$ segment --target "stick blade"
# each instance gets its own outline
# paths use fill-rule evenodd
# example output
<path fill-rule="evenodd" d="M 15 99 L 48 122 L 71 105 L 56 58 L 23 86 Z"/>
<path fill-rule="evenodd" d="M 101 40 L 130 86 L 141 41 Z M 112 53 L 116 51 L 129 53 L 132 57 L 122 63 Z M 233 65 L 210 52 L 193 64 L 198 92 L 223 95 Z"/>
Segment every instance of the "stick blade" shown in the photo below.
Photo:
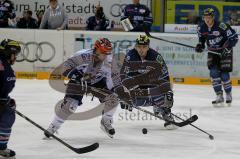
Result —
<path fill-rule="evenodd" d="M 73 151 L 79 154 L 87 153 L 95 150 L 98 148 L 99 148 L 99 143 L 95 143 L 93 144 L 85 147 L 77 148 L 71 148 Z"/>

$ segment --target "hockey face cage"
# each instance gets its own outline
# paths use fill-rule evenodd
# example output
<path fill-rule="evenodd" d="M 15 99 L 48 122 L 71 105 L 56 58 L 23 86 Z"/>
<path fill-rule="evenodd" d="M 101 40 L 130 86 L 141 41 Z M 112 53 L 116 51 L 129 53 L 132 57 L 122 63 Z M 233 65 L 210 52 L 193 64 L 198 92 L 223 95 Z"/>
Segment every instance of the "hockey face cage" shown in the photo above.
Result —
<path fill-rule="evenodd" d="M 113 50 L 111 42 L 106 38 L 102 38 L 100 39 L 99 39 L 95 42 L 94 47 L 96 49 L 101 50 L 99 51 L 103 54 L 107 54 L 107 55 L 111 54 L 112 48 Z"/>

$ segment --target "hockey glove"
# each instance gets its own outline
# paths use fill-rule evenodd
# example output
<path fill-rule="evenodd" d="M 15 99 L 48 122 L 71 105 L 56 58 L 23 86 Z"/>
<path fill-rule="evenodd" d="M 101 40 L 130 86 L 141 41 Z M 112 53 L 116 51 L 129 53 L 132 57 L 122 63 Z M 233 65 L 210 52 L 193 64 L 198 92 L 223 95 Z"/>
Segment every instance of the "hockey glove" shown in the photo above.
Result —
<path fill-rule="evenodd" d="M 130 105 L 122 101 L 120 101 L 120 105 L 122 109 L 125 109 L 129 111 L 132 111 L 133 109 L 132 105 Z"/>
<path fill-rule="evenodd" d="M 16 103 L 14 99 L 10 98 L 9 103 L 8 101 L 8 106 L 13 109 L 16 109 Z"/>
<path fill-rule="evenodd" d="M 195 51 L 198 53 L 202 53 L 204 49 L 203 45 L 200 43 L 198 43 L 195 48 Z"/>
<path fill-rule="evenodd" d="M 6 107 L 9 107 L 13 109 L 16 109 L 16 104 L 14 99 L 10 98 L 11 99 L 4 99 L 0 100 L 0 115 L 5 111 Z"/>
<path fill-rule="evenodd" d="M 83 72 L 76 69 L 75 69 L 71 71 L 70 71 L 67 76 L 70 80 L 71 82 L 76 83 L 81 83 L 81 80 L 83 76 Z"/>
<path fill-rule="evenodd" d="M 231 55 L 232 49 L 230 48 L 224 48 L 223 53 L 222 51 L 222 56 L 227 56 Z"/>

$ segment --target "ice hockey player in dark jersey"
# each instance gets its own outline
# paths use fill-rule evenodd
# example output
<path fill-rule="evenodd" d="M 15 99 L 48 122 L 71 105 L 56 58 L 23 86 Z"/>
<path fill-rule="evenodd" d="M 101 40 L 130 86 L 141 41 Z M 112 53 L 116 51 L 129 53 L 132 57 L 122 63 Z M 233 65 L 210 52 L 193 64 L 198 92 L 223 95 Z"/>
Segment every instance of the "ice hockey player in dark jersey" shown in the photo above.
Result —
<path fill-rule="evenodd" d="M 136 40 L 136 44 L 134 49 L 130 50 L 125 57 L 123 65 L 120 72 L 120 76 L 124 84 L 124 80 L 133 78 L 146 73 L 151 70 L 147 70 L 152 66 L 147 66 L 138 70 L 132 69 L 134 71 L 128 71 L 132 68 L 127 67 L 128 63 L 135 62 L 141 62 L 142 66 L 145 63 L 150 62 L 149 64 L 153 63 L 157 63 L 161 69 L 154 76 L 155 79 L 148 79 L 149 83 L 142 85 L 140 85 L 144 83 L 139 83 L 139 81 L 134 81 L 134 83 L 138 83 L 136 90 L 137 91 L 145 89 L 149 90 L 153 89 L 160 88 L 156 94 L 157 95 L 141 96 L 136 96 L 132 103 L 136 106 L 153 106 L 154 113 L 160 116 L 166 120 L 174 121 L 174 119 L 170 112 L 173 105 L 173 92 L 171 88 L 169 76 L 168 69 L 161 55 L 156 51 L 149 47 L 150 39 L 144 35 L 140 35 Z M 175 129 L 176 127 L 168 122 L 165 122 L 164 126 L 168 129 Z M 121 102 L 121 107 L 125 109 L 131 109 L 131 105 Z M 156 81 L 163 81 L 158 83 L 159 85 L 152 84 L 149 80 Z M 163 88 L 162 84 L 167 90 L 165 93 L 160 90 Z M 147 76 L 144 77 L 147 78 Z"/>
<path fill-rule="evenodd" d="M 130 4 L 125 7 L 122 14 L 121 20 L 123 20 L 127 18 L 129 18 L 130 21 L 133 26 L 133 30 L 130 31 L 144 31 L 144 29 L 146 29 L 150 31 L 153 21 L 150 10 L 144 5 L 139 2 L 141 0 L 133 0 L 133 4 Z"/>
<path fill-rule="evenodd" d="M 16 78 L 13 70 L 11 66 L 16 61 L 16 57 L 19 52 L 20 54 L 21 48 L 19 44 L 19 43 L 13 40 L 7 39 L 6 39 L 1 42 L 0 47 L 0 158 L 2 156 L 6 158 L 14 158 L 15 154 L 16 153 L 12 150 L 7 148 L 8 141 L 10 137 L 12 127 L 14 123 L 15 119 L 15 113 L 14 109 L 16 108 L 15 100 L 10 97 L 9 98 L 9 94 L 13 89 L 15 85 Z"/>
<path fill-rule="evenodd" d="M 232 86 L 229 72 L 232 72 L 233 60 L 233 48 L 238 41 L 238 36 L 234 30 L 228 24 L 215 20 L 214 14 L 214 10 L 212 8 L 208 8 L 204 10 L 203 17 L 204 22 L 198 26 L 198 30 L 199 42 L 196 46 L 196 52 L 202 53 L 205 48 L 205 42 L 207 45 L 207 49 L 211 51 L 218 52 L 220 55 L 213 54 L 209 52 L 208 55 L 208 68 L 210 71 L 210 76 L 212 80 L 212 85 L 214 90 L 216 94 L 216 100 L 212 101 L 212 105 L 222 105 L 224 101 L 222 86 L 224 88 L 226 95 L 226 103 L 230 105 L 232 101 Z"/>
<path fill-rule="evenodd" d="M 111 90 L 113 86 L 112 83 L 111 73 L 111 69 L 112 55 L 111 56 L 112 49 L 112 45 L 110 41 L 106 38 L 101 38 L 96 41 L 93 49 L 84 49 L 77 52 L 63 63 L 63 67 L 61 71 L 63 76 L 69 78 L 70 80 L 67 85 L 64 99 L 62 102 L 60 107 L 55 110 L 55 116 L 53 120 L 50 124 L 48 128 L 48 132 L 53 134 L 59 129 L 69 116 L 75 112 L 78 106 L 82 105 L 83 94 L 74 93 L 75 90 L 78 90 L 80 85 L 83 85 L 81 81 L 85 81 L 88 86 L 104 89 Z M 113 115 L 116 109 L 118 104 L 118 100 L 117 96 L 113 94 L 99 100 L 103 103 L 106 103 L 102 114 L 101 127 L 104 132 L 110 137 L 112 138 L 115 133 L 115 130 L 112 125 L 113 121 Z M 49 138 L 51 136 L 45 131 L 45 136 Z"/>

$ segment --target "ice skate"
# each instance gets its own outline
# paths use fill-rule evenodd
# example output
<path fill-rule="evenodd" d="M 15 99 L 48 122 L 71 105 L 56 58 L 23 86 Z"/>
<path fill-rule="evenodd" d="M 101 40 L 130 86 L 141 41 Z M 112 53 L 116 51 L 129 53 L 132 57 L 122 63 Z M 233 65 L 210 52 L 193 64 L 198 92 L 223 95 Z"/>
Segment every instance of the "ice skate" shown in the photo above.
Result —
<path fill-rule="evenodd" d="M 169 113 L 170 114 L 166 114 L 162 115 L 162 116 L 165 121 L 164 126 L 167 130 L 174 130 L 178 128 L 176 125 L 170 123 L 169 121 L 174 121 L 174 120 L 173 116 Z"/>
<path fill-rule="evenodd" d="M 6 149 L 4 150 L 0 150 L 0 159 L 15 159 L 15 155 L 16 155 L 14 151 L 10 149 Z"/>
<path fill-rule="evenodd" d="M 105 133 L 111 138 L 113 138 L 114 133 L 115 135 L 115 130 L 112 126 L 112 120 L 106 118 L 102 118 L 101 123 L 101 128 L 104 132 Z"/>
<path fill-rule="evenodd" d="M 232 100 L 232 93 L 230 92 L 231 93 L 226 93 L 226 102 L 227 106 L 231 106 Z"/>
<path fill-rule="evenodd" d="M 48 139 L 52 136 L 49 134 L 59 133 L 56 131 L 60 128 L 58 127 L 57 127 L 52 124 L 50 124 L 46 132 L 44 132 L 45 137 L 44 138 L 44 139 Z"/>
<path fill-rule="evenodd" d="M 223 107 L 224 105 L 224 100 L 223 93 L 221 92 L 219 93 L 217 93 L 217 95 L 216 100 L 212 101 L 213 106 L 216 107 Z"/>
<path fill-rule="evenodd" d="M 172 116 L 170 112 L 172 111 L 168 108 L 164 108 L 155 106 L 153 108 L 154 114 L 159 116 L 165 121 L 164 126 L 167 130 L 173 130 L 178 128 L 177 126 L 170 123 L 169 121 L 174 121 L 174 118 Z"/>

